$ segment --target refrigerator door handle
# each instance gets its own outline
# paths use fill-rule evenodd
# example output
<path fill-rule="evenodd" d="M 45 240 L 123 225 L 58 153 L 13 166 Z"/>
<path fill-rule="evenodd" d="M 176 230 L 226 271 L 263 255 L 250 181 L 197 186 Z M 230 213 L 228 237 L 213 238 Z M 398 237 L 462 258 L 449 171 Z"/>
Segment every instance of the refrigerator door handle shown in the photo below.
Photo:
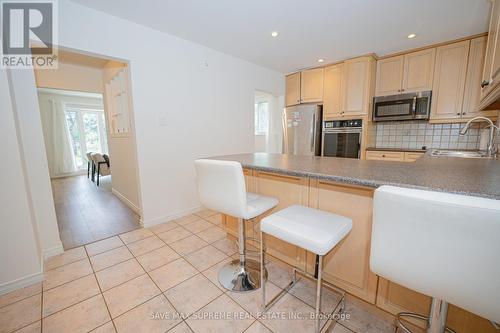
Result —
<path fill-rule="evenodd" d="M 315 148 L 314 150 L 315 145 L 316 129 L 316 115 L 314 112 L 312 120 L 311 142 L 311 146 L 310 149 L 313 154 L 315 153 Z"/>

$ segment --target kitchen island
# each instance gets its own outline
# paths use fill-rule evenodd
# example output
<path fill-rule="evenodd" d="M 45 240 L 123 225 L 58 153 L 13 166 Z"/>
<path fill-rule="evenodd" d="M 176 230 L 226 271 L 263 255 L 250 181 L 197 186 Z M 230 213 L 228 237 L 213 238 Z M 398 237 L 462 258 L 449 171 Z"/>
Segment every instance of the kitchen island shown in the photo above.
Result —
<path fill-rule="evenodd" d="M 244 169 L 247 191 L 277 197 L 280 203 L 273 211 L 297 204 L 332 212 L 349 217 L 353 220 L 353 230 L 340 245 L 325 257 L 324 272 L 324 279 L 345 290 L 376 310 L 382 309 L 393 315 L 401 311 L 411 311 L 427 315 L 430 305 L 430 298 L 379 277 L 370 271 L 369 263 L 373 202 L 373 195 L 376 188 L 382 185 L 389 185 L 407 187 L 484 197 L 500 200 L 500 161 L 483 159 L 435 158 L 427 154 L 417 161 L 412 163 L 377 161 L 323 157 L 292 156 L 279 154 L 256 153 L 211 157 L 212 159 L 240 161 Z M 300 248 L 269 236 L 267 243 L 267 253 L 295 267 L 314 273 L 315 256 Z M 448 325 L 458 332 L 496 332 L 489 322 L 452 305 L 449 310 Z M 237 220 L 230 216 L 223 216 L 223 223 L 228 233 L 237 236 Z M 246 222 L 247 234 L 259 239 L 259 220 Z M 421 246 L 425 246 L 424 239 Z"/>

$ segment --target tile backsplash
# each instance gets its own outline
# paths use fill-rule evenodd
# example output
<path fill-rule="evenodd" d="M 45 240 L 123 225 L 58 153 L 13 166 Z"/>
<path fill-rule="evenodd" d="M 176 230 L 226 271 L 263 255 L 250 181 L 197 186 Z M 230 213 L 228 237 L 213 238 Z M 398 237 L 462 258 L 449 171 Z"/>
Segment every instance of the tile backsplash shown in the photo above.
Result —
<path fill-rule="evenodd" d="M 480 124 L 472 124 L 467 134 L 463 136 L 459 135 L 459 131 L 464 124 L 455 123 L 449 124 L 430 124 L 425 121 L 395 121 L 393 122 L 382 122 L 374 124 L 369 135 L 370 146 L 378 148 L 421 149 L 424 145 L 426 148 L 455 149 L 479 149 L 480 141 L 480 132 L 481 134 Z"/>

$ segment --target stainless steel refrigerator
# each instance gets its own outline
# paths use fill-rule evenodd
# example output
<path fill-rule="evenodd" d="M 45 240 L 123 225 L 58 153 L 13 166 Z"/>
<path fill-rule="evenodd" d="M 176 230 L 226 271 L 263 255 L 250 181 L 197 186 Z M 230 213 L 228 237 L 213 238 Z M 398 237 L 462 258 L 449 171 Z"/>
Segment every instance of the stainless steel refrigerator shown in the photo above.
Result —
<path fill-rule="evenodd" d="M 321 156 L 321 140 L 322 106 L 314 104 L 304 104 L 285 108 L 283 119 L 283 153 L 295 155 L 316 156 Z"/>

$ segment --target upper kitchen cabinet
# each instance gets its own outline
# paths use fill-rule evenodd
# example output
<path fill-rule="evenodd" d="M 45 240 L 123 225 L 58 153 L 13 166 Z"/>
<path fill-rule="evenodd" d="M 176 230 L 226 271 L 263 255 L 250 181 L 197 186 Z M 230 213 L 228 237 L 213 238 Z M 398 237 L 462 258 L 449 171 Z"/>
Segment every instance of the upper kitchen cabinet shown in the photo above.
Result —
<path fill-rule="evenodd" d="M 375 81 L 375 70 L 376 64 L 374 58 L 371 56 L 357 58 L 348 60 L 344 62 L 343 77 L 343 101 L 341 115 L 345 117 L 356 116 L 363 116 L 368 115 L 371 106 L 373 94 L 373 89 Z"/>
<path fill-rule="evenodd" d="M 345 64 L 341 63 L 339 64 L 327 67 L 324 70 L 324 87 L 323 110 L 323 117 L 325 118 L 340 117 L 341 115 L 343 103 L 343 83 L 342 85 L 344 65 Z"/>
<path fill-rule="evenodd" d="M 323 68 L 316 68 L 292 74 L 286 76 L 286 106 L 291 106 L 303 103 L 307 103 L 322 102 L 323 98 Z"/>
<path fill-rule="evenodd" d="M 301 103 L 322 102 L 323 98 L 323 68 L 318 68 L 314 69 L 306 70 L 301 72 L 301 90 L 300 88 L 301 96 Z"/>
<path fill-rule="evenodd" d="M 379 60 L 377 63 L 376 96 L 383 96 L 409 92 L 427 91 L 432 89 L 435 55 L 436 50 L 433 48 Z"/>
<path fill-rule="evenodd" d="M 300 104 L 301 82 L 301 73 L 299 72 L 297 73 L 291 74 L 286 76 L 286 98 L 285 96 L 286 102 L 286 106 L 290 106 Z"/>
<path fill-rule="evenodd" d="M 498 109 L 500 105 L 500 84 L 500 36 L 499 32 L 500 26 L 500 0 L 494 0 L 492 3 L 492 7 L 487 44 L 487 48 L 482 77 L 480 101 L 479 110 L 489 110 Z"/>
<path fill-rule="evenodd" d="M 446 45 L 437 48 L 436 53 L 436 59 L 433 84 L 432 91 L 433 89 L 431 112 L 430 119 L 433 120 L 461 118 L 467 69 L 470 40 L 460 42 Z"/>
<path fill-rule="evenodd" d="M 478 108 L 480 101 L 481 89 L 480 84 L 482 80 L 482 72 L 484 67 L 484 63 L 486 51 L 487 37 L 480 37 L 471 40 L 470 47 L 465 88 L 464 98 L 461 117 L 469 119 L 478 116 L 495 116 L 498 111 L 479 111 Z"/>

